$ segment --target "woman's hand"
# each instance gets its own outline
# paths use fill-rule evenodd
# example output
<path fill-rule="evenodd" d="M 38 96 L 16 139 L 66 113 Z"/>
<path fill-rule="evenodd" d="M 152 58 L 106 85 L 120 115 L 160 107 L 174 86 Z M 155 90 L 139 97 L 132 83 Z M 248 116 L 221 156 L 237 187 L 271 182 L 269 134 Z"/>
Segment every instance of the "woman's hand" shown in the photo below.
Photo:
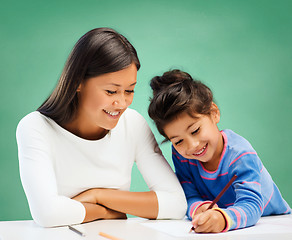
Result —
<path fill-rule="evenodd" d="M 97 204 L 97 193 L 98 189 L 91 189 L 87 190 L 79 194 L 72 198 L 74 200 L 84 203 L 88 203 Z"/>
<path fill-rule="evenodd" d="M 114 197 L 115 197 L 116 194 L 115 193 L 119 192 L 119 191 L 115 189 L 97 188 L 92 188 L 94 189 L 89 189 L 79 194 L 72 198 L 73 199 L 83 203 L 87 203 L 98 204 L 105 206 L 107 205 L 106 202 L 110 199 Z M 104 193 L 108 193 L 106 192 L 114 193 L 107 197 L 108 196 Z"/>
<path fill-rule="evenodd" d="M 90 189 L 83 192 L 72 198 L 84 204 L 89 204 L 102 206 L 109 209 L 122 213 L 126 213 L 140 217 L 152 219 L 156 218 L 158 214 L 158 202 L 157 198 L 156 193 L 152 191 L 146 192 L 133 192 L 114 189 L 98 188 Z"/>
<path fill-rule="evenodd" d="M 123 213 L 109 209 L 107 209 L 107 211 L 106 215 L 104 219 L 127 219 L 127 217 L 125 213 Z"/>
<path fill-rule="evenodd" d="M 224 230 L 226 223 L 225 224 L 225 219 L 221 212 L 218 211 L 213 209 L 211 209 L 204 212 L 195 215 L 192 221 L 192 223 L 195 229 L 195 232 L 202 233 L 216 233 L 221 232 Z"/>
<path fill-rule="evenodd" d="M 84 205 L 86 211 L 86 215 L 84 221 L 85 222 L 87 222 L 99 219 L 125 219 L 127 218 L 126 214 L 121 212 L 110 209 L 104 206 L 98 204 L 97 199 L 98 193 L 100 189 L 90 189 L 83 192 L 72 198 L 73 199 L 80 202 Z"/>

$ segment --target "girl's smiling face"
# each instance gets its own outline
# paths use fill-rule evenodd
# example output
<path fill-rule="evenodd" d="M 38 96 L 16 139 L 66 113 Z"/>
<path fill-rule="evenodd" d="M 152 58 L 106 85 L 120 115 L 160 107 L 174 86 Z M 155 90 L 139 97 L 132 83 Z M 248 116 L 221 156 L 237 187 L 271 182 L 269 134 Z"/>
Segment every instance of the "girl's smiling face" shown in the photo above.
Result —
<path fill-rule="evenodd" d="M 218 108 L 214 102 L 212 105 L 212 110 L 210 115 L 206 115 L 196 114 L 194 118 L 186 112 L 182 113 L 164 127 L 164 131 L 169 140 L 171 141 L 175 149 L 184 157 L 190 159 L 195 159 L 200 161 L 207 170 L 213 171 L 217 169 L 223 149 L 223 139 L 221 134 L 217 126 L 220 119 L 220 113 Z"/>

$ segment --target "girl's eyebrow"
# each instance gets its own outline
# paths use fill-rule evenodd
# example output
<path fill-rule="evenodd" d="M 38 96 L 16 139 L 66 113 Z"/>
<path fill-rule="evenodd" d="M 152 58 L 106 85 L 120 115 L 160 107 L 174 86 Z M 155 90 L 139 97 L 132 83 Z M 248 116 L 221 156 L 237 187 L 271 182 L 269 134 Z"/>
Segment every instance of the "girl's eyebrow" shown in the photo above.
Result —
<path fill-rule="evenodd" d="M 174 138 L 177 138 L 179 136 L 173 136 L 169 138 L 170 140 Z"/>
<path fill-rule="evenodd" d="M 195 122 L 196 123 L 192 123 L 185 129 L 187 130 L 195 124 L 197 123 Z M 179 136 L 173 136 L 169 138 L 170 140 L 174 138 L 177 138 Z"/>
<path fill-rule="evenodd" d="M 186 130 L 187 130 L 195 124 L 197 123 L 195 122 L 193 123 L 192 123 L 188 126 Z"/>

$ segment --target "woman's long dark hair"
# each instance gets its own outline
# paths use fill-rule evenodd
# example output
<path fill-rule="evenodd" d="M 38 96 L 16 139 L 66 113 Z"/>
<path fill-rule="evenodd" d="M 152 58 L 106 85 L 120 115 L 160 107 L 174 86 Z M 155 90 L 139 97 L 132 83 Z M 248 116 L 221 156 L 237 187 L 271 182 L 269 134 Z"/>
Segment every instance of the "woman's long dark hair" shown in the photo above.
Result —
<path fill-rule="evenodd" d="M 74 118 L 77 110 L 78 100 L 76 90 L 80 84 L 90 78 L 98 76 L 107 73 L 119 71 L 127 67 L 132 63 L 134 63 L 139 71 L 140 65 L 136 50 L 126 38 L 114 30 L 109 28 L 97 28 L 88 32 L 78 40 L 68 58 L 57 85 L 51 94 L 41 106 L 37 110 L 41 113 L 51 118 L 59 124 L 61 125 L 67 123 Z"/>

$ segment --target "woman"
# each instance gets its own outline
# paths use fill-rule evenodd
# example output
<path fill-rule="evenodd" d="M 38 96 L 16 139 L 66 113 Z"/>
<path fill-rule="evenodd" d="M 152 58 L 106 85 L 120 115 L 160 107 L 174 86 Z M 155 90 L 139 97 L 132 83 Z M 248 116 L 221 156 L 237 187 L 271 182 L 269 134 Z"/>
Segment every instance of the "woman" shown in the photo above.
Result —
<path fill-rule="evenodd" d="M 132 103 L 137 73 L 140 67 L 136 51 L 126 38 L 112 29 L 106 28 L 98 28 L 90 31 L 81 37 L 74 47 L 69 57 L 56 87 L 50 96 L 36 111 L 29 114 L 22 119 L 17 128 L 17 138 L 21 179 L 28 201 L 32 217 L 39 225 L 48 227 L 75 224 L 100 219 L 126 218 L 127 214 L 153 219 L 160 218 L 182 218 L 186 210 L 186 203 L 183 191 L 172 170 L 159 150 L 153 134 L 143 117 L 127 107 Z M 150 190 L 146 192 L 130 192 L 131 171 L 135 161 Z"/>

